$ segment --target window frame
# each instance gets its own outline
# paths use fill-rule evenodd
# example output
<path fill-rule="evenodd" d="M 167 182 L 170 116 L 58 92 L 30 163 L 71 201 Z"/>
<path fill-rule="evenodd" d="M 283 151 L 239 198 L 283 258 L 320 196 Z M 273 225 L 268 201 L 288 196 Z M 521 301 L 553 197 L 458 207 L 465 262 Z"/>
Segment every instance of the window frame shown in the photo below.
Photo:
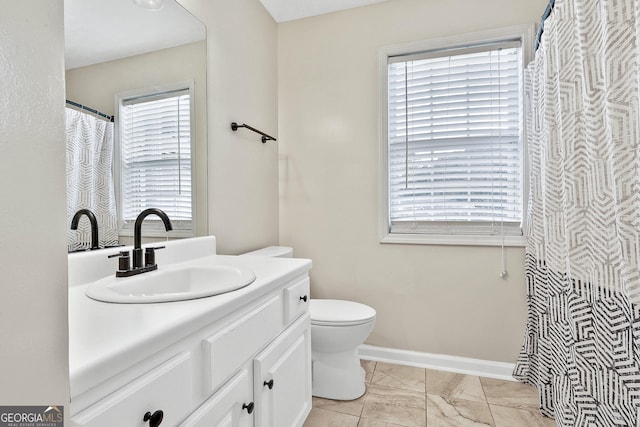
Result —
<path fill-rule="evenodd" d="M 131 98 L 151 97 L 169 92 L 188 91 L 190 108 L 190 135 L 191 191 L 191 221 L 182 221 L 175 223 L 170 237 L 195 237 L 196 217 L 196 198 L 197 192 L 195 171 L 196 133 L 194 80 L 187 80 L 179 82 L 142 88 L 120 92 L 115 94 L 114 98 L 116 115 L 114 120 L 115 132 L 114 157 L 114 179 L 116 186 L 116 199 L 118 215 L 118 235 L 123 236 L 134 236 L 134 224 L 123 219 L 122 164 L 121 151 L 122 129 L 120 121 L 122 104 Z M 166 237 L 167 233 L 161 221 L 152 221 L 146 220 L 142 229 L 142 237 Z"/>
<path fill-rule="evenodd" d="M 524 78 L 524 68 L 533 58 L 534 25 L 519 25 L 511 27 L 439 38 L 383 47 L 379 49 L 379 86 L 380 90 L 379 107 L 379 243 L 407 244 L 494 246 L 524 246 L 526 242 L 526 219 L 528 192 L 528 162 L 524 121 L 526 105 L 524 101 L 524 88 L 520 88 L 523 106 L 521 113 L 521 128 L 520 135 L 522 150 L 522 236 L 504 235 L 397 233 L 391 233 L 389 212 L 388 115 L 388 63 L 389 57 L 414 54 L 423 52 L 462 48 L 482 44 L 498 43 L 511 40 L 521 40 L 522 73 Z"/>

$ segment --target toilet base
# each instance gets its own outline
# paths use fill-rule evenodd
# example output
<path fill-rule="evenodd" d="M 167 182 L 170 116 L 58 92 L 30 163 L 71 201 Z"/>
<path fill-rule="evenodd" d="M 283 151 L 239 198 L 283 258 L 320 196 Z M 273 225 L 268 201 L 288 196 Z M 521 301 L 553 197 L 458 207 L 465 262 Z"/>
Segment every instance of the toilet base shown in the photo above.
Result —
<path fill-rule="evenodd" d="M 353 400 L 362 396 L 366 392 L 365 383 L 365 372 L 360 363 L 356 350 L 334 353 L 324 353 L 312 352 L 312 395 L 318 397 L 335 400 Z"/>

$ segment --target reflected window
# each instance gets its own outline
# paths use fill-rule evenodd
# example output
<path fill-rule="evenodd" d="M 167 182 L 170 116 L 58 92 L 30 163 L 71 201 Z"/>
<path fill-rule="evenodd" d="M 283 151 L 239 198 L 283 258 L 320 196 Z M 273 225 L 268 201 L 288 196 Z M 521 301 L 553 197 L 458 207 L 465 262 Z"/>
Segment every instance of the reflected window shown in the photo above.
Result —
<path fill-rule="evenodd" d="M 119 199 L 123 234 L 130 232 L 139 213 L 148 208 L 159 208 L 169 216 L 176 231 L 180 234 L 193 235 L 193 183 L 192 164 L 193 140 L 192 136 L 193 98 L 190 86 L 180 86 L 159 91 L 144 91 L 133 96 L 118 96 L 118 143 L 117 158 L 119 177 Z M 153 222 L 151 217 L 145 223 L 145 235 L 152 236 L 158 233 L 164 236 L 164 230 L 159 221 Z"/>

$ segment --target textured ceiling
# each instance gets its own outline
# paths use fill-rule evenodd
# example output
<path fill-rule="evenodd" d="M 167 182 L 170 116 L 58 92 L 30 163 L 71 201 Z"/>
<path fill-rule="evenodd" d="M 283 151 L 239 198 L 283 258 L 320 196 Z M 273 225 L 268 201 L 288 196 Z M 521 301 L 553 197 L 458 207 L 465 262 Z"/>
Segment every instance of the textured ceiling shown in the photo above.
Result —
<path fill-rule="evenodd" d="M 276 22 L 283 22 L 333 12 L 367 5 L 381 2 L 387 0 L 259 0 L 269 12 Z"/>

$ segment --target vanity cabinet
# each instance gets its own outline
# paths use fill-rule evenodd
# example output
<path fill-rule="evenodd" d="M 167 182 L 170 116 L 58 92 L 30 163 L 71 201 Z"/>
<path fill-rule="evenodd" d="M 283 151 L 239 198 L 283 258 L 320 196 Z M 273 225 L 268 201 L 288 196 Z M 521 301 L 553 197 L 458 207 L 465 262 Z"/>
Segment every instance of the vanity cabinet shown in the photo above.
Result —
<path fill-rule="evenodd" d="M 280 336 L 267 348 L 256 357 L 253 363 L 254 375 L 255 427 L 302 426 L 311 408 L 311 354 L 309 321 L 309 314 L 305 314 L 285 333 Z"/>
<path fill-rule="evenodd" d="M 147 411 L 151 415 L 160 409 L 163 414 L 163 425 L 176 425 L 190 410 L 193 404 L 189 393 L 168 393 L 167 390 L 187 390 L 191 388 L 191 356 L 187 353 L 181 353 L 132 382 L 106 397 L 72 419 L 75 426 L 92 427 L 104 427 L 145 425 L 144 420 Z"/>
<path fill-rule="evenodd" d="M 147 426 L 154 425 L 143 417 L 162 409 L 164 418 L 160 426 L 201 427 L 301 427 L 311 409 L 311 358 L 309 300 L 309 280 L 306 274 L 280 285 L 221 318 L 182 337 L 176 342 L 101 384 L 97 384 L 86 393 L 78 397 L 76 410 L 72 397 L 72 425 L 79 427 Z"/>
<path fill-rule="evenodd" d="M 311 408 L 311 365 L 309 319 L 308 314 L 298 320 L 280 336 L 228 381 L 191 415 L 179 427 L 279 427 L 283 426 L 298 427 L 302 426 Z"/>
<path fill-rule="evenodd" d="M 238 361 L 247 361 L 262 348 L 275 338 L 282 331 L 283 319 L 282 297 L 278 293 L 267 298 L 262 302 L 248 310 L 232 323 L 219 328 L 211 335 L 202 341 L 205 357 L 205 368 L 208 391 L 211 392 L 218 388 L 238 367 Z"/>
<path fill-rule="evenodd" d="M 250 427 L 254 425 L 253 420 L 253 404 L 251 399 L 253 382 L 250 372 L 246 369 L 242 369 L 217 392 L 195 411 L 180 427 Z"/>

